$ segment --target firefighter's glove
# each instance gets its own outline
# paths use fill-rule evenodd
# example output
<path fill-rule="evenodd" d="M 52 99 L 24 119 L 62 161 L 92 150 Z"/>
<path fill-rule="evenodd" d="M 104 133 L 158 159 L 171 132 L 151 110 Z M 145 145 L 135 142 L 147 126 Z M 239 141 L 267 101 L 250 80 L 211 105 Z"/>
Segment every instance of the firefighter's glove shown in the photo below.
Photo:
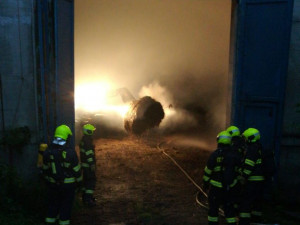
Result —
<path fill-rule="evenodd" d="M 241 185 L 245 185 L 246 181 L 246 179 L 242 176 L 238 176 L 237 178 Z"/>

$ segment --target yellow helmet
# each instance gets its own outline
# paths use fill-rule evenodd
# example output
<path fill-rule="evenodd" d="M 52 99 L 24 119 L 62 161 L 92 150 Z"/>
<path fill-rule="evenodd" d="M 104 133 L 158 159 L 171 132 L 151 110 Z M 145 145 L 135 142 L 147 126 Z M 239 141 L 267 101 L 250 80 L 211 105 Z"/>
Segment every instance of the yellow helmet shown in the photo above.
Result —
<path fill-rule="evenodd" d="M 70 128 L 66 125 L 61 125 L 56 128 L 54 136 L 57 137 L 64 139 L 62 140 L 67 140 L 69 135 L 72 135 L 72 132 Z"/>
<path fill-rule="evenodd" d="M 243 132 L 243 136 L 244 136 L 247 142 L 251 142 L 253 143 L 259 140 L 260 140 L 260 133 L 257 129 L 253 128 L 249 128 L 247 129 Z"/>
<path fill-rule="evenodd" d="M 231 144 L 231 141 L 232 137 L 228 131 L 224 131 L 220 132 L 217 136 L 217 143 L 222 144 Z"/>
<path fill-rule="evenodd" d="M 237 136 L 241 135 L 240 134 L 240 131 L 238 127 L 234 126 L 229 126 L 231 127 L 228 127 L 226 131 L 228 131 L 231 135 L 232 137 Z"/>
<path fill-rule="evenodd" d="M 83 127 L 83 133 L 87 135 L 93 135 L 93 133 L 96 129 L 93 125 L 89 124 L 85 124 Z"/>

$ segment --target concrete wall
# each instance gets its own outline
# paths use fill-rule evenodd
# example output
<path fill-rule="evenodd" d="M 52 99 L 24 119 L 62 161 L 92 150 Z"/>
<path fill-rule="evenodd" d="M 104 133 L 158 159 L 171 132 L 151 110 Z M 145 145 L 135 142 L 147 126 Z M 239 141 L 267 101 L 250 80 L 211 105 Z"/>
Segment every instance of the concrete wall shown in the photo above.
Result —
<path fill-rule="evenodd" d="M 289 195 L 291 200 L 296 200 L 300 201 L 299 192 L 300 194 L 300 177 L 298 176 L 300 168 L 300 107 L 297 107 L 297 104 L 300 104 L 300 43 L 300 0 L 294 0 L 294 6 L 292 28 L 290 48 L 289 64 L 287 80 L 286 92 L 284 110 L 283 132 L 282 134 L 281 149 L 280 172 L 280 177 L 281 187 L 287 190 L 286 194 Z"/>
<path fill-rule="evenodd" d="M 15 1 L 5 0 L 0 2 L 0 73 L 2 81 L 2 89 L 3 101 L 0 105 L 4 110 L 0 112 L 0 132 L 13 128 L 24 126 L 28 126 L 31 132 L 31 139 L 30 144 L 25 147 L 22 154 L 14 153 L 13 158 L 14 165 L 18 165 L 19 172 L 26 177 L 32 175 L 32 170 L 36 170 L 37 147 L 39 141 L 37 105 L 35 62 L 35 51 L 34 5 L 34 0 L 23 0 Z M 7 162 L 8 158 L 7 150 L 5 150 L 4 146 L 0 146 L 0 162 Z"/>

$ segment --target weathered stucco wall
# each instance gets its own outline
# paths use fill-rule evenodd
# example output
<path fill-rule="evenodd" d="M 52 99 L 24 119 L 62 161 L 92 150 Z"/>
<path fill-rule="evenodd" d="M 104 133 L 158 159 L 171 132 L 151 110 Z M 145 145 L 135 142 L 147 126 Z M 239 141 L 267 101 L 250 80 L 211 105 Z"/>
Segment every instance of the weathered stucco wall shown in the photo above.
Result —
<path fill-rule="evenodd" d="M 21 174 L 26 177 L 32 175 L 32 170 L 36 170 L 36 166 L 38 134 L 37 108 L 36 91 L 35 68 L 34 13 L 34 0 L 20 0 L 18 1 L 0 1 L 0 72 L 2 83 L 2 94 L 3 100 L 0 105 L 1 110 L 0 115 L 0 132 L 7 131 L 12 128 L 26 126 L 30 129 L 31 135 L 30 144 L 25 147 L 22 154 L 13 153 L 13 164 L 18 165 L 18 169 Z M 8 162 L 8 157 L 7 150 L 2 144 L 0 147 L 0 162 Z"/>

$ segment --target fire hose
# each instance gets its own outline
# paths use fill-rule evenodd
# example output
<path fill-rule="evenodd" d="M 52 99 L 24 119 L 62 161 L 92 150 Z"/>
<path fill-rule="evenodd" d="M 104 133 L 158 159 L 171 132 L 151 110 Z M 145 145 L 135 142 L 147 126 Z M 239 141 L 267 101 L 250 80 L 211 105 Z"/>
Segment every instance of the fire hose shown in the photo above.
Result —
<path fill-rule="evenodd" d="M 208 205 L 203 202 L 200 200 L 199 199 L 199 194 L 202 194 L 206 199 L 207 201 L 207 195 L 204 191 L 190 176 L 177 162 L 176 160 L 167 153 L 166 153 L 165 149 L 164 149 L 161 147 L 164 142 L 160 142 L 157 146 L 158 151 L 159 150 L 171 160 L 184 174 L 195 186 L 199 191 L 197 192 L 196 197 L 196 203 L 207 210 L 208 210 Z M 251 225 L 280 225 L 278 224 L 271 224 L 255 223 L 251 223 Z M 220 215 L 224 217 L 224 212 L 220 207 L 219 210 Z"/>
<path fill-rule="evenodd" d="M 199 190 L 196 195 L 196 203 L 202 207 L 206 209 L 208 209 L 208 208 L 207 204 L 206 204 L 200 200 L 199 199 L 199 194 L 201 194 L 207 199 L 208 196 L 207 195 L 204 191 L 191 177 L 176 161 L 176 160 L 167 153 L 166 153 L 165 149 L 164 149 L 161 147 L 164 142 L 162 142 L 157 145 L 157 149 L 159 150 L 171 160 L 184 174 L 192 183 L 195 187 Z M 224 211 L 221 209 L 219 209 L 219 212 L 221 216 L 224 216 Z"/>

